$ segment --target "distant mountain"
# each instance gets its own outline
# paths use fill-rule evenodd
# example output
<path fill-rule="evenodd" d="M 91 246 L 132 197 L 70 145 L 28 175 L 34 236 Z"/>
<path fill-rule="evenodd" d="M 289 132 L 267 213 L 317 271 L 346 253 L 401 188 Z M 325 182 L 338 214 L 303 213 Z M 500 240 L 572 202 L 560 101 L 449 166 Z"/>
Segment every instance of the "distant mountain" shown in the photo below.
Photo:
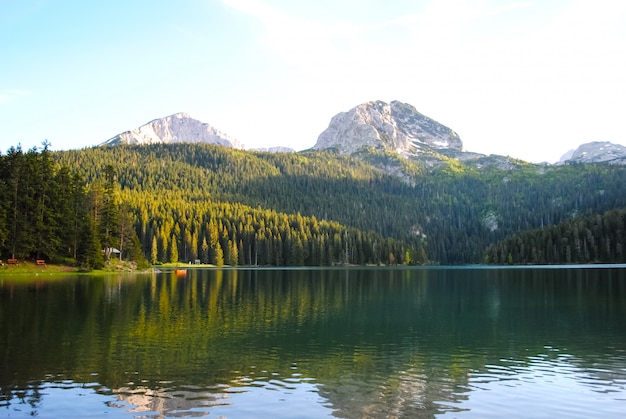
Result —
<path fill-rule="evenodd" d="M 320 134 L 313 149 L 335 149 L 342 154 L 353 154 L 365 147 L 372 147 L 395 151 L 402 155 L 407 156 L 417 155 L 426 150 L 453 150 L 462 151 L 463 145 L 458 134 L 449 128 L 418 112 L 413 106 L 397 101 L 393 101 L 388 104 L 381 101 L 374 101 L 361 104 L 346 112 L 339 113 L 332 118 L 327 129 Z"/>
<path fill-rule="evenodd" d="M 377 154 L 392 152 L 430 168 L 438 167 L 456 161 L 477 169 L 488 167 L 510 170 L 521 167 L 524 162 L 505 156 L 480 154 L 464 150 L 462 141 L 455 131 L 420 113 L 411 105 L 397 101 L 386 103 L 382 101 L 371 101 L 359 105 L 346 112 L 341 112 L 332 118 L 327 129 L 319 135 L 313 150 L 333 150 L 339 154 L 350 155 L 370 163 L 386 172 L 401 175 L 402 162 L 391 164 L 387 159 L 381 162 Z M 192 118 L 187 113 L 179 113 L 153 120 L 135 129 L 118 134 L 100 145 L 130 144 L 135 145 L 169 143 L 208 143 L 238 149 L 246 148 L 240 142 L 210 125 Z M 626 165 L 626 147 L 608 142 L 590 142 L 564 154 L 557 164 L 570 163 L 601 163 Z M 256 148 L 256 150 L 275 153 L 296 152 L 292 148 L 282 147 Z"/>
<path fill-rule="evenodd" d="M 251 150 L 253 151 L 257 151 L 275 153 L 285 153 L 296 152 L 296 150 L 292 148 L 279 146 L 275 146 L 277 147 L 255 148 Z"/>
<path fill-rule="evenodd" d="M 518 167 L 524 162 L 504 156 L 483 154 L 465 151 L 461 139 L 455 131 L 420 113 L 411 105 L 394 100 L 388 104 L 381 101 L 372 101 L 357 106 L 346 112 L 339 113 L 332 118 L 327 129 L 320 134 L 314 148 L 318 150 L 335 150 L 341 154 L 352 155 L 368 162 L 389 173 L 399 174 L 402 164 L 390 165 L 387 159 L 381 164 L 375 154 L 388 151 L 396 152 L 402 156 L 430 168 L 438 167 L 456 161 L 478 169 L 489 167 L 510 170 Z"/>
<path fill-rule="evenodd" d="M 575 150 L 569 152 L 562 156 L 559 162 L 560 164 L 567 163 L 605 163 L 626 165 L 626 147 L 609 142 L 590 142 L 581 145 Z"/>
<path fill-rule="evenodd" d="M 575 151 L 574 149 L 571 149 L 561 156 L 560 160 L 556 163 L 558 164 L 562 164 L 571 159 Z"/>
<path fill-rule="evenodd" d="M 208 124 L 192 118 L 187 113 L 178 113 L 173 115 L 153 120 L 138 128 L 118 134 L 100 145 L 132 144 L 182 143 L 202 143 L 215 144 L 240 149 L 244 147 L 235 139 L 225 134 Z"/>

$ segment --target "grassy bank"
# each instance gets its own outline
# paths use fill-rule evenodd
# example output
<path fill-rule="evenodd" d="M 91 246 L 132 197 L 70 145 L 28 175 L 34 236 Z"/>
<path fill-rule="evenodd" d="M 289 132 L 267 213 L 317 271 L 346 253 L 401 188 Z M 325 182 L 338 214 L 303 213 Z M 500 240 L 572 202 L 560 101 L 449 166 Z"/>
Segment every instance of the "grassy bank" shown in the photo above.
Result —
<path fill-rule="evenodd" d="M 39 265 L 30 261 L 21 261 L 16 265 L 10 265 L 5 262 L 0 268 L 0 276 L 27 275 L 51 275 L 60 274 L 83 273 L 96 274 L 101 273 L 105 274 L 115 272 L 137 272 L 137 265 L 133 262 L 114 260 L 106 262 L 105 267 L 101 270 L 95 270 L 86 272 L 75 266 L 59 264 L 53 264 Z"/>
<path fill-rule="evenodd" d="M 38 265 L 32 262 L 26 261 L 21 261 L 16 265 L 9 265 L 5 263 L 3 266 L 0 266 L 0 275 L 10 275 L 33 274 L 64 274 L 78 272 L 78 268 L 65 265 L 53 265 L 49 264 L 43 265 Z"/>

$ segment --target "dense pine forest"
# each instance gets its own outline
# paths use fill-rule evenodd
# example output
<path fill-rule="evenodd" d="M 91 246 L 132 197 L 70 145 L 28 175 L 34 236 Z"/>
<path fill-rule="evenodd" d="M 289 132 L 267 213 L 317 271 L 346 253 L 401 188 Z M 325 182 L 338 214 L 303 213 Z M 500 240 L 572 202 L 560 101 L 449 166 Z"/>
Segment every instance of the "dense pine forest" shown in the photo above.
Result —
<path fill-rule="evenodd" d="M 314 265 L 359 264 L 560 263 L 579 261 L 578 254 L 589 254 L 588 262 L 622 261 L 623 233 L 609 238 L 610 251 L 606 252 L 607 228 L 576 228 L 592 232 L 593 241 L 583 239 L 580 252 L 567 226 L 588 218 L 595 219 L 610 210 L 626 208 L 626 167 L 597 164 L 552 166 L 530 164 L 513 160 L 506 170 L 487 164 L 479 168 L 452 159 L 434 168 L 423 162 L 406 160 L 391 152 L 369 149 L 354 158 L 329 152 L 270 153 L 238 150 L 206 144 L 158 144 L 138 146 L 115 146 L 58 152 L 13 148 L 0 158 L 0 197 L 0 250 L 2 257 L 66 259 L 95 268 L 103 263 L 102 249 L 119 248 L 123 257 L 136 260 L 144 257 L 152 263 L 198 261 L 220 265 Z M 527 230 L 553 236 L 549 250 L 540 249 L 540 239 L 513 249 L 505 247 L 520 241 Z"/>
<path fill-rule="evenodd" d="M 501 242 L 488 247 L 485 257 L 485 263 L 502 264 L 560 264 L 583 263 L 626 263 L 626 253 L 624 247 L 626 243 L 626 209 L 610 210 L 605 213 L 583 217 L 574 217 L 556 225 L 511 236 Z"/>
<path fill-rule="evenodd" d="M 32 149 L 24 153 L 20 148 L 11 148 L 0 160 L 2 206 L 0 210 L 0 247 L 3 257 L 27 259 L 43 259 L 55 262 L 72 262 L 88 268 L 101 268 L 106 259 L 118 257 L 143 263 L 147 258 L 151 263 L 196 261 L 218 265 L 269 265 L 282 266 L 350 264 L 402 264 L 427 262 L 422 248 L 412 248 L 405 242 L 329 220 L 319 220 L 314 216 L 281 212 L 258 205 L 254 207 L 231 200 L 218 199 L 224 195 L 211 193 L 218 188 L 209 181 L 228 183 L 228 179 L 209 179 L 206 174 L 217 170 L 205 167 L 198 173 L 165 151 L 166 158 L 161 159 L 150 153 L 143 156 L 140 164 L 128 154 L 116 155 L 124 148 L 94 149 L 75 152 L 51 153 L 45 144 L 42 150 Z M 216 147 L 207 147 L 203 151 L 215 151 Z M 121 254 L 112 253 L 113 249 L 119 249 Z M 246 170 L 245 161 L 240 170 Z"/>
<path fill-rule="evenodd" d="M 44 144 L 41 150 L 34 148 L 25 152 L 19 147 L 11 147 L 6 154 L 0 157 L 0 258 L 42 260 L 50 262 L 76 264 L 87 269 L 102 268 L 106 258 L 112 256 L 108 250 L 114 247 L 122 249 L 124 257 L 134 261 L 141 266 L 148 266 L 135 232 L 130 208 L 119 201 L 115 175 L 110 166 L 104 169 L 102 180 L 88 185 L 80 172 L 58 164 L 52 157 L 48 144 Z"/>

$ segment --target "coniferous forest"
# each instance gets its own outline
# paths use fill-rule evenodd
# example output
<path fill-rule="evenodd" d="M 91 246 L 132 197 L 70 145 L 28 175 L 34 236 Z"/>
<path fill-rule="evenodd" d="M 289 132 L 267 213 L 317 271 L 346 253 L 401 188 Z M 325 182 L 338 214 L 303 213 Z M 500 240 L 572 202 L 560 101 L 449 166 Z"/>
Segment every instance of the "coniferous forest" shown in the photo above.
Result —
<path fill-rule="evenodd" d="M 354 158 L 327 151 L 308 151 L 296 153 L 272 153 L 238 150 L 207 144 L 159 144 L 136 146 L 113 146 L 54 152 L 45 144 L 41 148 L 24 151 L 15 146 L 0 156 L 0 258 L 42 259 L 72 263 L 89 268 L 100 268 L 106 258 L 119 257 L 141 263 L 186 262 L 195 261 L 217 265 L 326 266 L 340 264 L 411 264 L 624 262 L 624 210 L 626 206 L 626 167 L 597 164 L 552 166 L 531 164 L 513 160 L 507 170 L 486 164 L 481 169 L 452 159 L 437 167 L 403 159 L 391 152 L 371 149 Z M 108 252 L 119 248 L 121 255 Z"/>
<path fill-rule="evenodd" d="M 486 251 L 485 262 L 495 264 L 536 264 L 607 263 L 624 263 L 626 259 L 624 252 L 625 241 L 626 209 L 618 209 L 599 214 L 582 217 L 573 217 L 557 225 L 518 234 L 512 236 L 498 243 L 491 245 Z"/>

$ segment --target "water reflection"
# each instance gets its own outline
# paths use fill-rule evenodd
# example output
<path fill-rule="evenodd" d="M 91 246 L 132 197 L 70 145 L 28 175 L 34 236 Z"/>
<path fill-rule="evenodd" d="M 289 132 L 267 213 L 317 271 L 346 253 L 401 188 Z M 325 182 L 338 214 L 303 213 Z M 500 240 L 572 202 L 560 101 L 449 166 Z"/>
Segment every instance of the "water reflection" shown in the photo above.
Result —
<path fill-rule="evenodd" d="M 541 407 L 541 412 L 613 415 L 626 397 L 626 326 L 626 277 L 622 269 L 333 269 L 329 270 L 188 270 L 186 278 L 169 273 L 130 277 L 75 277 L 60 281 L 0 280 L 0 413 L 67 416 L 67 410 L 80 411 L 78 398 L 97 405 L 103 415 L 146 417 L 249 416 L 299 417 L 431 417 L 438 414 L 482 416 L 509 416 L 530 405 Z M 571 390 L 581 396 L 571 401 Z"/>

